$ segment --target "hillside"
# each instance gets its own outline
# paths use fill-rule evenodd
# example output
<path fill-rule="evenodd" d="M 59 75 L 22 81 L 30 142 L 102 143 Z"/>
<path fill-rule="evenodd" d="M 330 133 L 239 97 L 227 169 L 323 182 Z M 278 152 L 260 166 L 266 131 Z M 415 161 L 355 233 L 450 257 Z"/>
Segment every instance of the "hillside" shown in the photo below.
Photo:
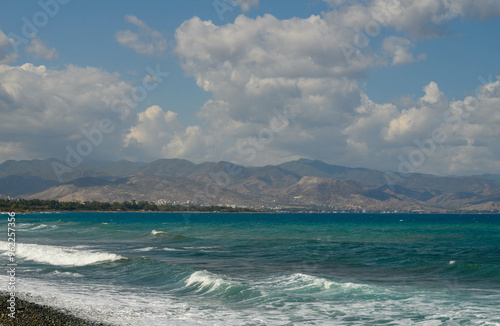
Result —
<path fill-rule="evenodd" d="M 499 177 L 494 175 L 458 177 L 412 174 L 404 175 L 403 184 L 387 185 L 384 172 L 370 169 L 338 166 L 315 160 L 302 159 L 274 166 L 254 167 L 237 166 L 227 162 L 208 162 L 197 164 L 182 159 L 162 159 L 147 163 L 137 163 L 124 160 L 110 163 L 81 165 L 65 175 L 63 182 L 59 182 L 52 168 L 54 158 L 49 160 L 9 161 L 0 164 L 0 197 L 54 199 L 62 201 L 119 201 L 142 200 L 156 202 L 187 202 L 210 205 L 232 205 L 252 207 L 327 207 L 335 209 L 404 210 L 497 210 L 500 203 Z"/>

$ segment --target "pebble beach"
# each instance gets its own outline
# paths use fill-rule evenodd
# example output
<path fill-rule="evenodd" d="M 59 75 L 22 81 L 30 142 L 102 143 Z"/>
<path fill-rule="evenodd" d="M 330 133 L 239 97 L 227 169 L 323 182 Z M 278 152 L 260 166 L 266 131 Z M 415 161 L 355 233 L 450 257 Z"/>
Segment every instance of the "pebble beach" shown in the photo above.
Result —
<path fill-rule="evenodd" d="M 11 297 L 3 294 L 0 301 L 0 326 L 8 325 L 27 326 L 98 326 L 109 326 L 109 325 L 87 321 L 61 311 L 57 310 L 45 305 L 41 305 L 16 298 L 16 309 L 15 318 L 11 318 L 9 315 L 8 304 L 7 300 Z"/>

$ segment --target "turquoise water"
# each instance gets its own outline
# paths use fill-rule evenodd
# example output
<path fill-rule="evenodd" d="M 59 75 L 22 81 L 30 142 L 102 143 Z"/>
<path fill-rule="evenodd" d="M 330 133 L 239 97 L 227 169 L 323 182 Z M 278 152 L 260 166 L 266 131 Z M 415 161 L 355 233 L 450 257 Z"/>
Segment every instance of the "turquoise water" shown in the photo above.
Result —
<path fill-rule="evenodd" d="M 63 308 L 83 317 L 119 325 L 500 325 L 500 215 L 308 214 L 230 214 L 122 213 L 53 213 L 16 215 L 17 291 L 21 297 Z M 6 290 L 8 281 L 6 275 L 0 277 L 0 290 Z M 0 230 L 6 236 L 7 214 Z M 7 236 L 0 243 L 7 249 Z M 3 260 L 7 265 L 8 259 L 4 250 Z"/>

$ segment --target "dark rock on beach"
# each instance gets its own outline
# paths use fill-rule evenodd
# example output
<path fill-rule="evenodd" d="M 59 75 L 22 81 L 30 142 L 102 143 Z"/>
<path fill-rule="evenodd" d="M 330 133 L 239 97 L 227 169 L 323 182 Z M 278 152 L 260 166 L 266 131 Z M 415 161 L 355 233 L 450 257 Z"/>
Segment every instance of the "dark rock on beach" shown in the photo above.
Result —
<path fill-rule="evenodd" d="M 0 304 L 0 326 L 8 325 L 31 326 L 102 326 L 110 326 L 105 324 L 87 321 L 62 311 L 57 310 L 48 306 L 37 304 L 16 298 L 15 305 L 15 318 L 11 318 L 9 315 L 10 311 L 8 310 L 9 304 L 7 300 L 11 297 L 6 295 L 1 295 Z"/>

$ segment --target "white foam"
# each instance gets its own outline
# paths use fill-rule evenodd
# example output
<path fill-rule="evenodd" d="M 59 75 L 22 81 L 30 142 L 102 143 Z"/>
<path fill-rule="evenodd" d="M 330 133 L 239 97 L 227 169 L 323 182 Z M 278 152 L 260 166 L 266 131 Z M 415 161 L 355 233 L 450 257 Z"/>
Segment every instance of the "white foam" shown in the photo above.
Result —
<path fill-rule="evenodd" d="M 188 247 L 184 247 L 184 249 L 213 249 L 218 248 L 220 247 L 214 246 L 186 246 Z"/>
<path fill-rule="evenodd" d="M 172 248 L 164 247 L 166 248 L 162 248 L 162 250 L 167 251 L 183 251 L 180 249 Z"/>
<path fill-rule="evenodd" d="M 318 300 L 301 300 L 302 294 L 295 296 L 281 296 L 285 288 L 286 281 L 303 280 L 314 282 L 323 278 L 298 273 L 282 277 L 265 277 L 259 282 L 252 281 L 253 287 L 261 285 L 274 286 L 269 292 L 279 288 L 281 292 L 276 297 L 258 301 L 245 301 L 245 306 L 241 309 L 226 305 L 223 300 L 208 300 L 200 296 L 176 296 L 168 293 L 146 288 L 121 287 L 111 286 L 97 280 L 90 284 L 76 283 L 77 279 L 68 278 L 54 286 L 54 282 L 23 278 L 19 278 L 20 297 L 42 304 L 46 304 L 69 311 L 80 317 L 105 323 L 120 325 L 146 325 L 150 326 L 171 325 L 238 325 L 351 325 L 356 326 L 378 324 L 431 326 L 436 325 L 498 325 L 497 306 L 490 303 L 479 306 L 475 300 L 486 302 L 498 302 L 500 295 L 477 297 L 469 301 L 468 296 L 459 298 L 434 291 L 398 287 L 397 292 L 405 296 L 394 299 L 378 297 L 346 300 L 342 297 L 332 301 L 327 297 L 322 297 Z M 197 271 L 190 275 L 193 285 L 210 285 L 218 282 L 227 282 L 225 277 L 205 271 Z M 8 275 L 0 275 L 0 290 L 6 288 L 8 283 Z M 338 284 L 358 287 L 369 286 L 362 284 L 333 282 L 332 289 Z"/>
<path fill-rule="evenodd" d="M 15 252 L 17 258 L 25 259 L 41 263 L 59 266 L 82 266 L 105 262 L 106 261 L 114 261 L 126 258 L 125 257 L 111 253 L 95 251 L 93 250 L 83 250 L 76 247 L 64 247 L 47 245 L 29 244 L 17 243 Z M 7 248 L 8 243 L 4 241 L 0 241 L 0 247 Z"/>
<path fill-rule="evenodd" d="M 83 277 L 83 275 L 78 273 L 68 272 L 61 272 L 57 270 L 56 270 L 50 274 L 55 275 L 57 275 L 59 277 Z"/>
<path fill-rule="evenodd" d="M 17 223 L 16 225 L 18 230 L 19 229 L 23 229 L 21 230 L 29 229 L 32 225 L 32 223 Z"/>
<path fill-rule="evenodd" d="M 55 225 L 50 226 L 45 224 L 41 224 L 37 226 L 32 228 L 31 230 L 34 231 L 34 230 L 47 229 L 47 228 L 51 229 L 55 229 L 58 227 Z"/>
<path fill-rule="evenodd" d="M 38 225 L 31 223 L 21 223 L 17 225 L 17 227 L 18 229 L 26 231 L 33 231 L 49 229 L 52 230 L 58 228 L 58 226 L 56 225 L 51 225 L 43 224 L 43 223 Z"/>
<path fill-rule="evenodd" d="M 185 282 L 186 286 L 193 286 L 193 285 L 197 287 L 197 291 L 204 291 L 211 292 L 224 285 L 228 286 L 232 284 L 223 278 L 220 277 L 210 272 L 204 270 L 202 271 L 197 271 L 191 274 Z"/>
<path fill-rule="evenodd" d="M 136 251 L 141 252 L 145 252 L 150 251 L 156 249 L 153 247 L 146 247 L 144 248 L 140 248 L 133 250 Z"/>
<path fill-rule="evenodd" d="M 52 283 L 33 279 L 19 279 L 20 288 L 24 291 L 18 293 L 19 298 L 69 311 L 78 317 L 97 322 L 118 325 L 140 326 L 144 325 L 153 326 L 170 325 L 174 326 L 215 325 L 233 325 L 238 326 L 248 325 L 248 321 L 255 318 L 242 317 L 239 312 L 222 307 L 215 309 L 207 309 L 206 305 L 195 302 L 187 302 L 180 298 L 173 297 L 161 292 L 135 292 L 102 284 L 84 285 L 76 283 L 61 283 L 56 286 Z M 0 291 L 8 282 L 8 276 L 0 275 Z"/>
<path fill-rule="evenodd" d="M 163 235 L 169 235 L 169 233 L 165 231 L 162 231 L 152 230 L 151 234 L 152 236 Z"/>
<path fill-rule="evenodd" d="M 295 274 L 279 277 L 274 279 L 270 282 L 281 288 L 289 290 L 304 290 L 308 289 L 327 290 L 332 290 L 336 292 L 348 292 L 354 290 L 359 290 L 367 293 L 372 292 L 376 287 L 364 284 L 360 284 L 348 282 L 336 282 L 323 278 L 301 273 L 293 273 Z"/>

